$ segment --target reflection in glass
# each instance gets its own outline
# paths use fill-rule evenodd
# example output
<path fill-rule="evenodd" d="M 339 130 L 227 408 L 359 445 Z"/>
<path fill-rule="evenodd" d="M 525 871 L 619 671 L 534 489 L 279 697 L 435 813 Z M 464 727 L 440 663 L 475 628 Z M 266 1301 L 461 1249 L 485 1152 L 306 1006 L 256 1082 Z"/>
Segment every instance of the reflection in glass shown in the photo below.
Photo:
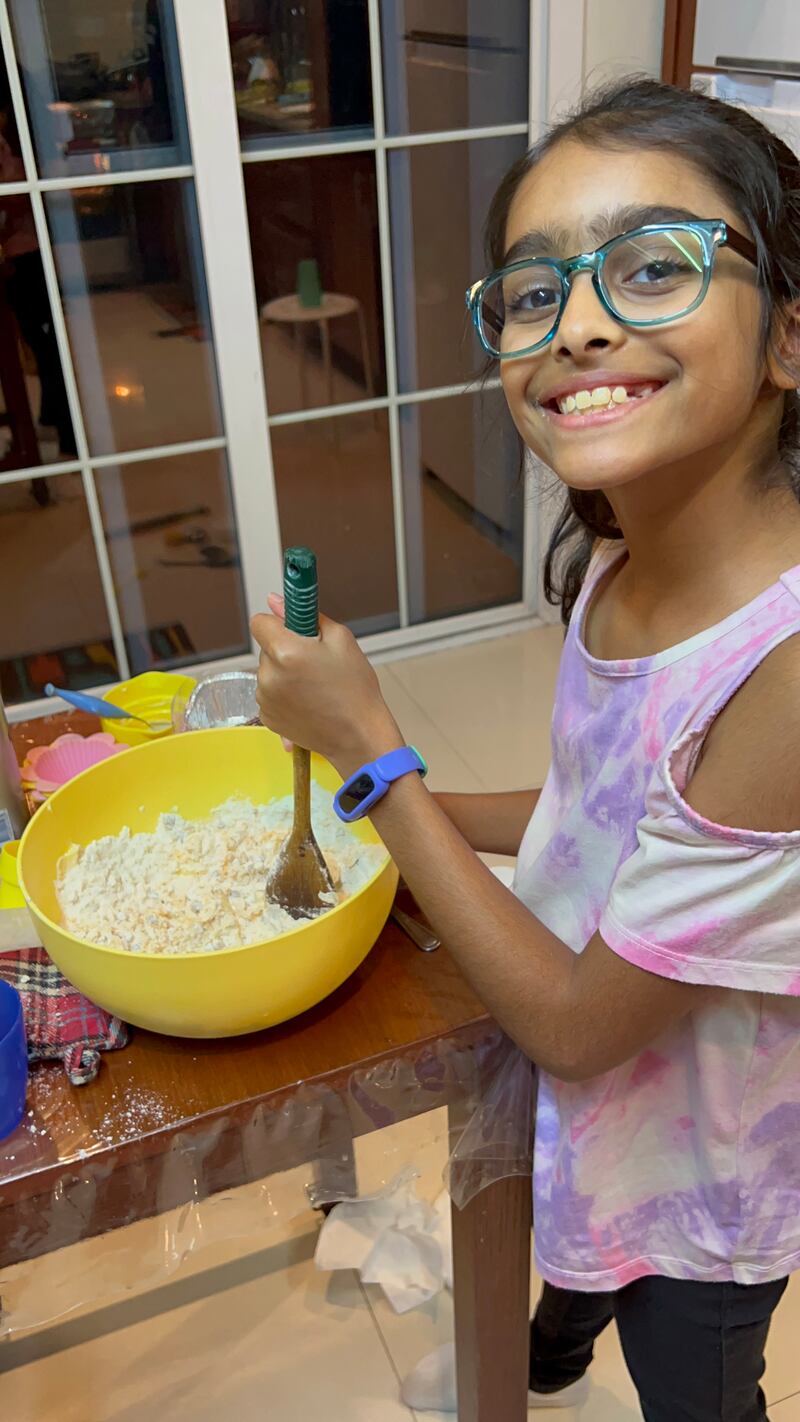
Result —
<path fill-rule="evenodd" d="M 189 179 L 95 187 L 47 194 L 46 205 L 91 453 L 102 454 L 216 436 L 222 432 L 193 184 Z"/>
<path fill-rule="evenodd" d="M 398 626 L 398 605 L 388 427 L 385 411 L 273 427 L 271 432 L 281 536 L 284 547 L 303 542 L 316 550 L 319 566 L 321 609 L 337 621 L 348 622 L 359 636 Z"/>
<path fill-rule="evenodd" d="M 375 166 L 373 154 L 356 153 L 244 165 L 245 185 L 255 281 L 261 319 L 262 339 L 270 413 L 343 403 L 385 394 L 385 382 Z"/>
<path fill-rule="evenodd" d="M 270 146 L 278 142 L 308 142 L 308 135 L 334 131 L 337 138 L 371 136 L 373 127 L 367 0 L 225 0 L 240 136 L 245 150 Z"/>
<path fill-rule="evenodd" d="M 221 450 L 100 468 L 95 473 L 115 586 L 132 672 L 178 666 L 244 652 L 249 646 L 236 531 L 226 459 Z"/>
<path fill-rule="evenodd" d="M 9 0 L 16 48 L 40 170 L 47 177 L 154 167 L 190 161 L 172 0 L 57 0 Z"/>
<path fill-rule="evenodd" d="M 0 183 L 25 181 L 25 173 L 21 155 L 18 133 L 13 108 L 7 70 L 1 55 L 0 58 Z"/>
<path fill-rule="evenodd" d="M 484 361 L 465 310 L 464 293 L 469 284 L 485 272 L 483 225 L 491 199 L 504 173 L 526 150 L 525 136 L 415 146 L 389 153 L 389 169 L 399 388 L 404 392 L 459 383 L 473 377 Z"/>
<path fill-rule="evenodd" d="M 81 479 L 78 474 L 63 474 L 36 481 L 46 487 L 46 497 L 37 497 L 27 479 L 0 486 L 0 604 L 4 609 L 0 662 L 0 692 L 7 705 L 39 698 L 47 682 L 79 690 L 119 679 Z"/>
<path fill-rule="evenodd" d="M 519 439 L 509 416 L 501 389 L 401 406 L 400 414 L 406 521 L 407 558 L 411 622 L 415 623 L 518 601 L 522 595 L 524 498 Z"/>
<path fill-rule="evenodd" d="M 4 197 L 0 188 L 0 471 L 34 466 L 76 457 L 76 446 L 41 257 L 29 198 L 23 195 Z M 49 496 L 50 486 L 46 480 L 36 481 L 37 495 L 44 503 Z"/>
<path fill-rule="evenodd" d="M 522 0 L 440 0 L 381 0 L 386 126 L 390 134 L 445 131 L 527 122 L 528 113 L 529 4 Z"/>
<path fill-rule="evenodd" d="M 0 472 L 76 456 L 76 448 L 52 317 L 30 200 L 26 195 L 4 196 L 0 185 Z M 24 181 L 25 174 L 5 68 L 0 64 L 0 184 Z M 51 488 L 43 479 L 35 484 L 39 498 L 46 503 Z"/>

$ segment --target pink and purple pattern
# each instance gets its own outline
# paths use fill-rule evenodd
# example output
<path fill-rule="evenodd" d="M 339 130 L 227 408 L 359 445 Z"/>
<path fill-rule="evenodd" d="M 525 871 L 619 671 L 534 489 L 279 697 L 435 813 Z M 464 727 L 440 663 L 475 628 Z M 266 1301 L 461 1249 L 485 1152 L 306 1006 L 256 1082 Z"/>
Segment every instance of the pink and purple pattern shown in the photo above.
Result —
<path fill-rule="evenodd" d="M 795 569 L 754 601 L 716 626 L 658 655 L 631 661 L 597 661 L 582 641 L 585 611 L 599 582 L 625 551 L 606 544 L 595 557 L 565 642 L 553 721 L 551 771 L 521 847 L 514 890 L 532 912 L 577 953 L 599 930 L 612 951 L 654 974 L 720 987 L 720 992 L 622 1067 L 586 1083 L 562 1083 L 541 1072 L 537 1112 L 535 1175 L 537 1263 L 543 1277 L 559 1287 L 611 1291 L 649 1273 L 698 1280 L 756 1283 L 784 1276 L 800 1265 L 800 830 L 777 834 L 716 826 L 695 813 L 682 798 L 709 724 L 766 655 L 800 628 L 800 569 Z"/>

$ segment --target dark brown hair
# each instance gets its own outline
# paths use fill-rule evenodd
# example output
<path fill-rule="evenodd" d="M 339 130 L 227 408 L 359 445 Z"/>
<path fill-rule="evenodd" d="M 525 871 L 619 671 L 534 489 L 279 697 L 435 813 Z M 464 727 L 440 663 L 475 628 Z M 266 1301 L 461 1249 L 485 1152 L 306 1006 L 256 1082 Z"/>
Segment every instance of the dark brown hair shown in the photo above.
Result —
<path fill-rule="evenodd" d="M 591 147 L 610 149 L 663 149 L 688 159 L 730 202 L 757 246 L 758 281 L 764 296 L 763 335 L 765 351 L 771 336 L 774 310 L 800 297 L 800 161 L 787 144 L 746 111 L 693 91 L 687 91 L 646 78 L 615 83 L 589 95 L 574 112 L 556 125 L 507 172 L 493 199 L 485 230 L 487 256 L 493 270 L 503 265 L 508 212 L 520 183 L 542 157 L 564 139 L 575 139 Z M 549 602 L 561 605 L 563 621 L 568 622 L 582 584 L 595 539 L 622 537 L 604 492 L 568 489 L 545 558 L 544 589 Z M 800 400 L 795 390 L 787 393 L 779 440 L 779 454 L 800 497 Z"/>

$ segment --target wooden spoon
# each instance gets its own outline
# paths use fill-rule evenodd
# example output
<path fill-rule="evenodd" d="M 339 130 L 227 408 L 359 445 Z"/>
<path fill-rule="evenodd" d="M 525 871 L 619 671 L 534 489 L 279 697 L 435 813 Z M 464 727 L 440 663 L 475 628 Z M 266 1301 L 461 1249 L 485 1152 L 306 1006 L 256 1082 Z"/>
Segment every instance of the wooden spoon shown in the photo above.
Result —
<path fill-rule="evenodd" d="M 294 798 L 294 817 L 292 830 L 281 848 L 267 879 L 266 896 L 268 901 L 276 903 L 295 918 L 310 918 L 320 913 L 325 906 L 319 895 L 332 892 L 333 884 L 329 870 L 314 836 L 311 821 L 311 791 L 310 752 L 295 745 L 293 752 Z M 316 555 L 306 548 L 292 548 L 285 551 L 284 569 L 285 624 L 288 630 L 302 636 L 317 637 L 319 633 Z"/>

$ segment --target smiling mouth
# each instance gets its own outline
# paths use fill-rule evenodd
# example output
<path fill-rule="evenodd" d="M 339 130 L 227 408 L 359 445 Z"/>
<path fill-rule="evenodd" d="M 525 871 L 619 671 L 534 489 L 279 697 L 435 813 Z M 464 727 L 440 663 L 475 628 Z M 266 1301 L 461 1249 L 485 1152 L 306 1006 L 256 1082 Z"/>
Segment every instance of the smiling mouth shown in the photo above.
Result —
<path fill-rule="evenodd" d="M 587 422 L 594 424 L 623 416 L 654 398 L 664 387 L 667 382 L 654 381 L 646 383 L 626 384 L 580 389 L 545 401 L 538 406 L 541 412 L 559 424 L 575 427 Z"/>

